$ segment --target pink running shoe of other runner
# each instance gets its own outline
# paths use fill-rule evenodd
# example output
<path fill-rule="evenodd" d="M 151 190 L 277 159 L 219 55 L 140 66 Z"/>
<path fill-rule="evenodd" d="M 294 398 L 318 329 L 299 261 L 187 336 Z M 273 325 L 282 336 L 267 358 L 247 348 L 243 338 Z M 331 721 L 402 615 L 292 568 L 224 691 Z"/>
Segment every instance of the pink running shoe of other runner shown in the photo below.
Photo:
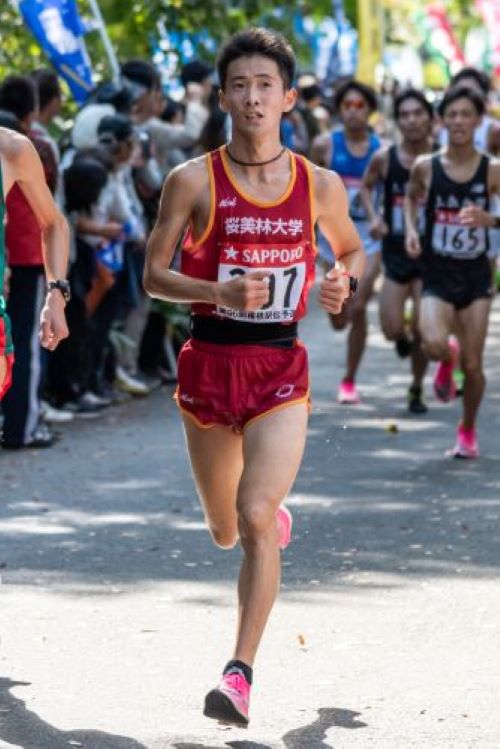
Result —
<path fill-rule="evenodd" d="M 447 453 L 454 458 L 474 459 L 479 457 L 479 451 L 477 439 L 476 430 L 472 429 L 466 430 L 461 423 L 457 430 L 457 435 L 455 447 Z"/>
<path fill-rule="evenodd" d="M 291 538 L 293 519 L 291 512 L 282 504 L 278 509 L 276 516 L 278 528 L 279 539 L 278 543 L 280 549 L 284 549 L 289 545 Z"/>
<path fill-rule="evenodd" d="M 204 712 L 204 716 L 217 720 L 223 724 L 247 728 L 249 721 L 249 705 L 251 685 L 247 681 L 244 675 L 240 670 L 235 668 L 222 676 L 219 686 L 206 694 Z"/>
<path fill-rule="evenodd" d="M 350 404 L 354 405 L 360 403 L 360 397 L 355 384 L 353 381 L 343 380 L 339 387 L 337 398 L 338 402 L 342 404 Z"/>
<path fill-rule="evenodd" d="M 453 371 L 456 367 L 460 357 L 460 347 L 457 339 L 451 336 L 448 342 L 450 357 L 448 362 L 440 362 L 437 366 L 433 381 L 434 389 L 437 398 L 444 402 L 448 402 L 454 398 L 456 394 L 456 387 L 453 375 Z"/>

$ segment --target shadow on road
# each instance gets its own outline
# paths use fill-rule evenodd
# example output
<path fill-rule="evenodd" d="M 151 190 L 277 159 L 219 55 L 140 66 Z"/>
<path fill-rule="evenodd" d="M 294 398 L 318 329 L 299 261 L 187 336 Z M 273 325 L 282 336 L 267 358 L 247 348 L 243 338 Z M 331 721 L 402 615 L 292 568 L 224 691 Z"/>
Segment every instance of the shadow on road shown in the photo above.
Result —
<path fill-rule="evenodd" d="M 318 711 L 318 718 L 312 723 L 304 727 L 290 731 L 283 736 L 282 740 L 286 749 L 327 749 L 331 749 L 331 745 L 325 743 L 326 733 L 329 729 L 335 727 L 349 729 L 359 729 L 367 726 L 367 724 L 357 719 L 360 713 L 342 708 L 320 708 Z"/>
<path fill-rule="evenodd" d="M 12 695 L 10 690 L 19 686 L 30 686 L 29 682 L 13 681 L 7 678 L 0 678 L 0 739 L 10 744 L 27 749 L 66 749 L 70 746 L 97 749 L 147 749 L 144 745 L 132 739 L 99 731 L 86 729 L 66 731 L 58 729 L 50 725 L 37 716 L 33 711 L 27 709 L 24 701 Z"/>

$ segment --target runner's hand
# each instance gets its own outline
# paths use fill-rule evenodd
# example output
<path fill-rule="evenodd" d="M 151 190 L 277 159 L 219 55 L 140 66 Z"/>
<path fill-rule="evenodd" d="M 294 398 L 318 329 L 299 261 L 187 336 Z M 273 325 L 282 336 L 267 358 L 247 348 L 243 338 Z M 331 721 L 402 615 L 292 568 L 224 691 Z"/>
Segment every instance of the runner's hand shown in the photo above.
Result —
<path fill-rule="evenodd" d="M 380 240 L 388 234 L 388 229 L 387 225 L 381 217 L 377 217 L 371 221 L 369 227 L 369 233 L 372 238 L 376 240 Z"/>
<path fill-rule="evenodd" d="M 407 254 L 412 258 L 416 259 L 421 255 L 422 251 L 419 234 L 413 231 L 408 231 L 406 235 L 405 245 Z"/>
<path fill-rule="evenodd" d="M 250 273 L 239 276 L 232 280 L 220 283 L 218 291 L 219 304 L 234 309 L 244 311 L 249 311 L 258 310 L 269 301 L 269 273 L 261 271 L 255 271 Z"/>
<path fill-rule="evenodd" d="M 471 228 L 492 227 L 494 224 L 494 217 L 478 205 L 466 205 L 459 213 L 459 219 L 461 224 Z"/>
<path fill-rule="evenodd" d="M 349 298 L 350 292 L 350 288 L 349 279 L 344 270 L 334 266 L 326 275 L 320 284 L 319 301 L 321 307 L 327 312 L 334 315 L 340 313 L 345 302 Z"/>
<path fill-rule="evenodd" d="M 64 309 L 65 303 L 61 294 L 57 289 L 47 294 L 46 300 L 40 316 L 40 329 L 39 334 L 41 345 L 51 351 L 55 349 L 61 340 L 68 337 L 69 333 L 66 322 Z"/>

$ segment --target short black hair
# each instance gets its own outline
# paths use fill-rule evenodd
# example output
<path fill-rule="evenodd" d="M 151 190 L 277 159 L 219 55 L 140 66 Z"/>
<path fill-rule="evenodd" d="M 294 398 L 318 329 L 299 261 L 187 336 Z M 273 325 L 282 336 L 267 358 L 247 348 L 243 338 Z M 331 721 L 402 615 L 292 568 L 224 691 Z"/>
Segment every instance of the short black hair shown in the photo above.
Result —
<path fill-rule="evenodd" d="M 161 87 L 161 78 L 159 73 L 155 66 L 151 62 L 140 59 L 132 59 L 125 62 L 121 65 L 121 74 L 126 80 L 141 86 L 147 91 Z"/>
<path fill-rule="evenodd" d="M 76 159 L 71 166 L 64 173 L 64 190 L 66 202 L 66 209 L 68 212 L 77 211 L 84 211 L 89 212 L 91 208 L 97 201 L 102 190 L 108 179 L 108 172 L 103 164 L 98 160 L 89 156 Z"/>
<path fill-rule="evenodd" d="M 350 91 L 355 91 L 361 95 L 365 100 L 370 110 L 374 112 L 377 108 L 377 98 L 374 90 L 369 86 L 359 81 L 352 79 L 342 84 L 335 93 L 334 100 L 334 104 L 337 111 L 339 110 L 344 99 Z"/>
<path fill-rule="evenodd" d="M 305 102 L 309 102 L 318 97 L 321 97 L 322 93 L 321 87 L 317 82 L 312 84 L 301 88 L 300 93 L 302 98 Z"/>
<path fill-rule="evenodd" d="M 12 113 L 21 121 L 26 117 L 36 111 L 38 105 L 37 92 L 34 81 L 28 76 L 16 75 L 11 75 L 4 79 L 0 87 L 0 108 Z"/>
<path fill-rule="evenodd" d="M 450 87 L 446 92 L 438 107 L 438 114 L 443 117 L 447 108 L 456 101 L 463 98 L 468 99 L 475 107 L 478 115 L 483 115 L 486 109 L 484 100 L 475 90 L 463 85 Z"/>
<path fill-rule="evenodd" d="M 213 71 L 213 67 L 204 61 L 195 59 L 185 64 L 181 69 L 180 76 L 181 82 L 185 87 L 189 82 L 201 83 L 212 75 Z"/>
<path fill-rule="evenodd" d="M 412 88 L 407 88 L 397 95 L 394 102 L 394 117 L 397 121 L 399 118 L 400 109 L 403 103 L 408 100 L 413 100 L 418 101 L 427 112 L 432 120 L 434 114 L 434 110 L 431 104 L 425 96 L 422 91 Z"/>
<path fill-rule="evenodd" d="M 56 98 L 61 98 L 61 91 L 58 77 L 56 73 L 52 70 L 44 68 L 40 68 L 32 72 L 31 76 L 35 83 L 38 93 L 38 102 L 40 110 L 42 110 Z"/>
<path fill-rule="evenodd" d="M 133 135 L 134 129 L 130 118 L 123 114 L 118 114 L 104 116 L 100 121 L 98 125 L 97 132 L 99 143 L 113 145 L 125 141 Z"/>
<path fill-rule="evenodd" d="M 251 27 L 233 35 L 223 47 L 217 59 L 217 68 L 221 89 L 225 88 L 228 67 L 234 61 L 242 57 L 255 56 L 261 56 L 273 60 L 277 65 L 286 90 L 290 89 L 295 78 L 296 61 L 292 47 L 284 36 L 276 31 L 260 27 Z"/>
<path fill-rule="evenodd" d="M 491 88 L 491 81 L 487 74 L 473 67 L 463 67 L 458 73 L 454 75 L 449 86 L 457 86 L 463 79 L 470 78 L 474 79 L 485 95 L 487 95 Z"/>

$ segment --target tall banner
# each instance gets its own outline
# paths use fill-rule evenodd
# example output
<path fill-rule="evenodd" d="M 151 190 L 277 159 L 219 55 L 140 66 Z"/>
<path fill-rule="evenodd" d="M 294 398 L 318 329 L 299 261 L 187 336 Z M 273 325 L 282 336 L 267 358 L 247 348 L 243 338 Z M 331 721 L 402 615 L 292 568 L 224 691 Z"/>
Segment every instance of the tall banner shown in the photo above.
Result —
<path fill-rule="evenodd" d="M 376 66 L 381 63 L 383 52 L 383 4 L 377 0 L 358 0 L 359 54 L 357 77 L 366 84 L 373 85 L 375 82 L 375 76 Z"/>
<path fill-rule="evenodd" d="M 79 16 L 75 0 L 20 0 L 19 8 L 25 22 L 45 52 L 60 75 L 66 80 L 75 99 L 79 103 L 83 103 L 93 87 L 91 63 L 88 56 L 83 38 L 86 30 Z"/>
<path fill-rule="evenodd" d="M 493 73 L 496 77 L 500 76 L 500 3 L 496 0 L 476 0 L 476 7 L 480 13 L 484 21 L 485 27 L 488 31 L 490 42 Z"/>

